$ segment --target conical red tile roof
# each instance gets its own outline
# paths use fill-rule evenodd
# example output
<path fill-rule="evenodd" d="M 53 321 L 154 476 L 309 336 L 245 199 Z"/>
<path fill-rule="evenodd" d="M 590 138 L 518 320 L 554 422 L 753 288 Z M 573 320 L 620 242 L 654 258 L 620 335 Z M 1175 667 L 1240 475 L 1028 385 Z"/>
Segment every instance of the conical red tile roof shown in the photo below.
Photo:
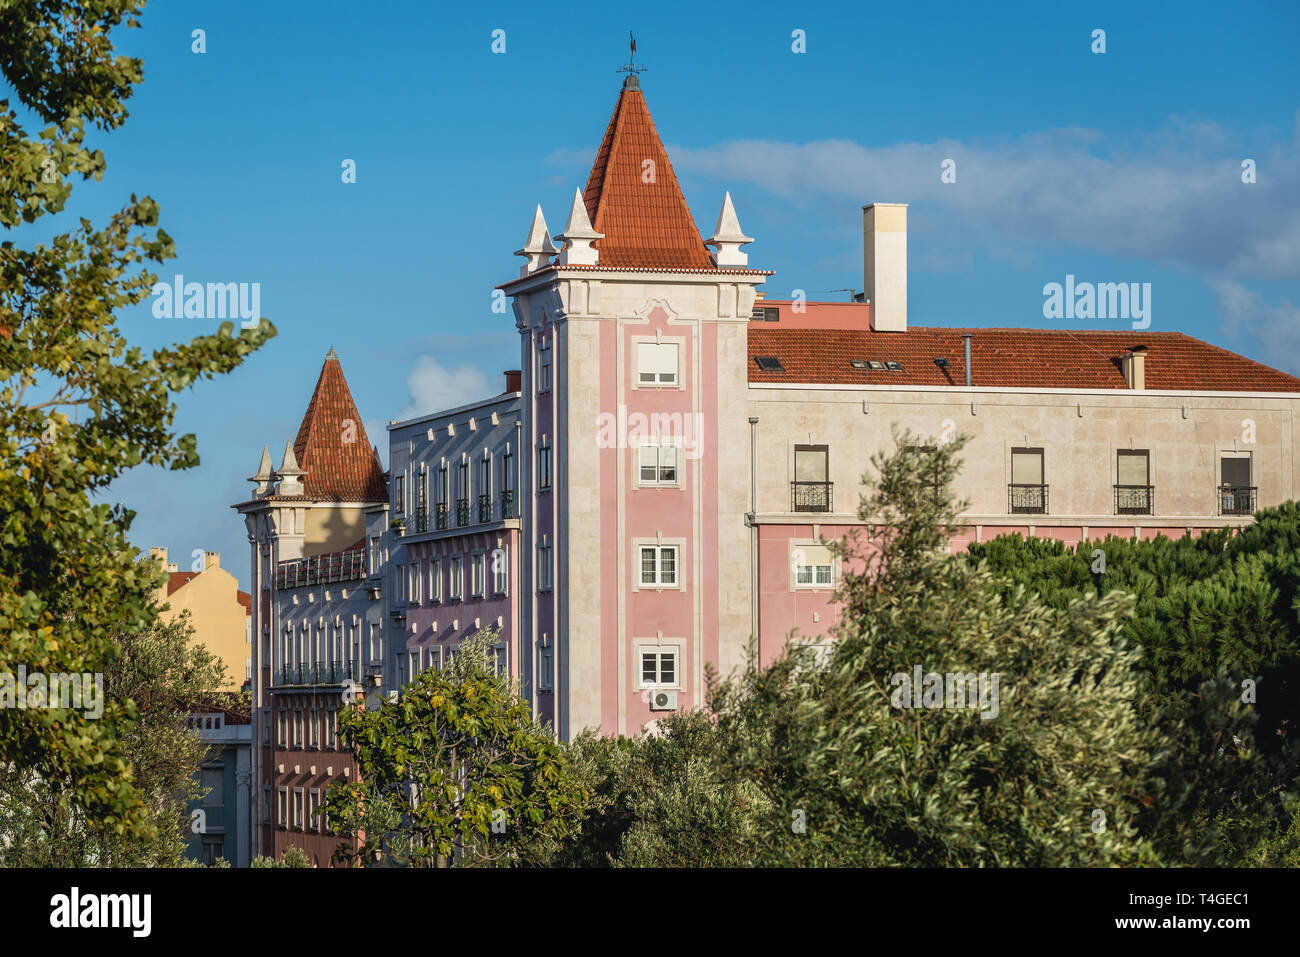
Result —
<path fill-rule="evenodd" d="M 387 490 L 382 469 L 369 441 L 336 354 L 332 348 L 327 356 L 294 443 L 294 453 L 300 468 L 306 472 L 303 482 L 307 498 L 327 501 L 382 502 L 387 500 Z"/>
<path fill-rule="evenodd" d="M 713 269 L 713 262 L 696 226 L 637 83 L 629 82 L 622 89 L 582 197 L 594 229 L 605 237 L 594 242 L 601 266 Z M 647 160 L 653 161 L 653 177 L 649 177 Z"/>

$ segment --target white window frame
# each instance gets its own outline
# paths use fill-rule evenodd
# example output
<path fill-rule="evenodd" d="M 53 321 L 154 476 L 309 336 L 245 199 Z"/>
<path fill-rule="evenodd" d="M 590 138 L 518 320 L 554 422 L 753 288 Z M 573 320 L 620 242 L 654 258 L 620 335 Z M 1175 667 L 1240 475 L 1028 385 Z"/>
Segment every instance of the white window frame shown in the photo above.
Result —
<path fill-rule="evenodd" d="M 279 786 L 277 790 L 276 819 L 276 826 L 280 829 L 288 829 L 289 825 L 290 804 L 289 799 L 289 790 L 287 786 Z"/>
<path fill-rule="evenodd" d="M 632 386 L 637 389 L 648 389 L 683 388 L 682 361 L 686 342 L 685 338 L 632 337 L 633 367 Z M 675 369 L 671 374 L 663 371 L 642 373 L 642 347 L 651 347 L 657 350 L 673 348 L 675 356 Z M 655 377 L 650 382 L 642 378 L 647 375 Z M 663 363 L 647 363 L 656 366 Z M 671 375 L 671 379 L 664 378 Z"/>
<path fill-rule="evenodd" d="M 537 648 L 538 658 L 538 691 L 552 691 L 554 686 L 554 648 L 547 633 L 543 633 Z"/>
<path fill-rule="evenodd" d="M 493 594 L 500 596 L 508 594 L 510 565 L 508 549 L 504 546 L 500 546 L 491 552 L 493 568 L 492 570 Z M 496 568 L 498 553 L 500 551 L 500 570 Z"/>
<path fill-rule="evenodd" d="M 323 830 L 320 825 L 321 792 L 319 788 L 309 788 L 307 795 L 307 825 L 306 830 L 319 832 Z"/>
<path fill-rule="evenodd" d="M 430 563 L 430 572 L 429 597 L 431 603 L 441 603 L 442 599 L 442 589 L 441 558 L 434 558 Z"/>
<path fill-rule="evenodd" d="M 486 554 L 482 551 L 478 551 L 471 554 L 470 569 L 470 598 L 486 598 Z"/>
<path fill-rule="evenodd" d="M 464 596 L 464 586 L 463 559 L 459 556 L 451 556 L 449 562 L 448 600 L 453 601 L 462 601 Z"/>
<path fill-rule="evenodd" d="M 682 561 L 682 557 L 685 553 L 685 539 L 634 539 L 632 543 L 635 574 L 633 590 L 685 590 Z M 649 583 L 644 580 L 642 562 L 642 549 L 655 548 L 655 580 Z M 663 552 L 670 549 L 675 552 L 674 573 L 674 581 L 670 583 L 663 580 Z"/>
<path fill-rule="evenodd" d="M 411 561 L 407 566 L 408 570 L 410 604 L 417 606 L 421 605 L 422 595 L 421 580 L 422 562 Z"/>
<path fill-rule="evenodd" d="M 553 544 L 544 538 L 537 548 L 537 580 L 539 592 L 551 591 L 554 586 L 554 565 Z"/>
<path fill-rule="evenodd" d="M 538 445 L 537 470 L 537 490 L 539 494 L 551 491 L 553 484 L 553 464 L 552 445 L 549 439 L 544 438 Z"/>
<path fill-rule="evenodd" d="M 646 443 L 637 447 L 635 469 L 637 487 L 681 487 L 681 448 L 675 444 Z M 654 459 L 649 466 L 653 474 L 648 480 L 645 476 L 646 462 L 648 457 Z M 664 471 L 670 466 L 673 472 L 673 477 L 670 481 L 663 478 Z M 665 453 L 671 451 L 672 466 L 665 465 Z"/>
<path fill-rule="evenodd" d="M 292 828 L 296 830 L 304 830 L 304 790 L 301 786 L 293 788 L 292 819 Z"/>
<path fill-rule="evenodd" d="M 642 689 L 657 689 L 682 690 L 682 643 L 651 639 L 636 642 L 636 655 L 634 663 L 637 686 Z M 643 655 L 654 654 L 656 679 L 648 682 L 644 677 Z M 661 681 L 663 671 L 663 658 L 671 654 L 673 665 L 673 681 Z"/>
<path fill-rule="evenodd" d="M 829 547 L 821 542 L 810 540 L 791 540 L 790 545 L 790 584 L 792 589 L 805 590 L 833 590 L 838 580 L 839 558 L 831 552 L 829 566 L 819 564 L 801 564 L 797 561 L 799 552 L 806 552 L 810 549 L 824 549 Z M 799 577 L 801 568 L 811 569 L 810 581 L 802 582 Z M 828 568 L 829 581 L 819 581 L 817 571 L 821 568 Z M 808 557 L 805 553 L 804 558 Z"/>
<path fill-rule="evenodd" d="M 543 340 L 538 347 L 538 394 L 552 391 L 552 350 L 550 340 Z"/>

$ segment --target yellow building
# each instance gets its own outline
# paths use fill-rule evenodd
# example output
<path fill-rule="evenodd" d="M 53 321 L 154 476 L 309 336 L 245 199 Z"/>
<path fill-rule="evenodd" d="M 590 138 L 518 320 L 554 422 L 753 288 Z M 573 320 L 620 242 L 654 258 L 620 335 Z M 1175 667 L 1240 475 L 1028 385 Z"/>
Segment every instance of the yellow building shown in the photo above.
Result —
<path fill-rule="evenodd" d="M 220 567 L 220 554 L 210 550 L 194 557 L 199 571 L 178 572 L 176 563 L 169 563 L 167 547 L 151 547 L 150 558 L 161 563 L 168 572 L 167 582 L 154 594 L 159 606 L 168 606 L 159 617 L 162 622 L 171 622 L 183 611 L 189 611 L 194 634 L 191 640 L 202 644 L 225 663 L 228 681 L 218 691 L 239 691 L 249 675 L 250 648 L 251 597 L 238 589 L 238 579 Z"/>

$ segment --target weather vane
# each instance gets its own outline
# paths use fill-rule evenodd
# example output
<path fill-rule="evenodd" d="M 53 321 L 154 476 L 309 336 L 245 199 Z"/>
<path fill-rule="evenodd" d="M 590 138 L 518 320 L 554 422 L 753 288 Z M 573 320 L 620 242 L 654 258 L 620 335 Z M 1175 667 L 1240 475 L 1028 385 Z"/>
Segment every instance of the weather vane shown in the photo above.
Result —
<path fill-rule="evenodd" d="M 616 72 L 624 72 L 635 75 L 646 70 L 644 67 L 635 67 L 635 61 L 636 43 L 632 30 L 629 31 L 630 51 L 630 60 L 628 65 L 619 68 Z"/>

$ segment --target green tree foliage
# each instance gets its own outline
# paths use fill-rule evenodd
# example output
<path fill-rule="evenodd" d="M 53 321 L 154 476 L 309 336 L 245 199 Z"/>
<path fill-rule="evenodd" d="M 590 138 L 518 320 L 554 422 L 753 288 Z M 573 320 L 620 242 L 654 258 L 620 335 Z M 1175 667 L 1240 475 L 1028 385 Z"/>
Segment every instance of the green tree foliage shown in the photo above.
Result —
<path fill-rule="evenodd" d="M 1300 556 L 1300 505 L 1293 502 L 1258 512 L 1255 523 L 1236 535 L 1229 529 L 1176 539 L 1161 537 L 1143 541 L 1112 537 L 1068 547 L 1059 542 L 1005 536 L 970 548 L 969 561 L 986 563 L 1004 583 L 1004 589 L 1032 587 L 1048 605 L 1059 608 L 1083 596 L 1123 591 L 1134 597 L 1135 615 L 1124 625 L 1125 640 L 1140 647 L 1144 680 L 1137 704 L 1142 720 L 1170 739 L 1171 747 L 1156 753 L 1136 783 L 1144 798 L 1139 823 L 1169 862 L 1190 864 L 1249 863 L 1248 849 L 1287 823 L 1286 803 L 1295 789 L 1300 760 L 1294 730 L 1300 720 Z"/>
<path fill-rule="evenodd" d="M 339 857 L 361 865 L 430 866 L 522 863 L 518 849 L 526 843 L 542 842 L 562 832 L 584 800 L 549 729 L 537 723 L 527 702 L 517 695 L 506 677 L 495 674 L 489 658 L 496 632 L 484 629 L 461 644 L 456 657 L 441 671 L 428 670 L 409 683 L 398 700 L 375 710 L 351 709 L 340 718 L 340 738 L 357 756 L 357 780 L 332 784 L 324 808 L 334 832 L 361 839 L 355 853 L 341 843 Z"/>
<path fill-rule="evenodd" d="M 120 633 L 119 652 L 104 672 L 104 695 L 111 702 L 134 702 L 139 717 L 112 729 L 144 803 L 147 827 L 141 834 L 112 827 L 59 799 L 62 789 L 28 769 L 0 775 L 0 866 L 73 867 L 123 867 L 180 866 L 189 819 L 185 812 L 187 803 L 204 795 L 195 777 L 208 750 L 186 719 L 205 706 L 238 697 L 213 693 L 225 680 L 225 665 L 202 645 L 190 642 L 193 632 L 187 613 L 168 623 L 158 623 L 146 634 Z"/>
<path fill-rule="evenodd" d="M 1049 607 L 1024 588 L 1006 591 L 989 571 L 946 552 L 955 506 L 948 491 L 962 442 L 928 446 L 903 433 L 894 452 L 872 459 L 878 473 L 857 512 L 871 534 L 842 544 L 844 614 L 831 647 L 800 644 L 762 671 L 711 684 L 707 709 L 659 721 L 656 731 L 628 741 L 580 736 L 569 749 L 575 773 L 593 795 L 585 817 L 541 862 L 564 865 L 1047 866 L 1158 863 L 1133 825 L 1139 798 L 1131 776 L 1168 742 L 1139 724 L 1134 705 L 1139 677 L 1135 653 L 1119 636 L 1130 609 L 1125 596 L 1080 596 L 1061 609 Z M 898 708 L 896 674 L 912 675 L 916 666 L 940 675 L 999 675 L 998 695 L 961 708 Z"/>
<path fill-rule="evenodd" d="M 110 34 L 115 27 L 136 27 L 144 0 L 11 0 L 0 4 L 0 69 L 18 102 L 0 99 L 0 226 L 11 236 L 0 244 L 0 503 L 0 671 L 105 672 L 116 654 L 117 629 L 144 635 L 156 618 L 149 598 L 160 573 L 149 563 L 137 563 L 126 536 L 134 513 L 91 501 L 125 470 L 143 462 L 181 470 L 198 464 L 195 437 L 173 433 L 174 395 L 200 379 L 229 372 L 275 332 L 269 321 L 233 336 L 233 323 L 224 323 L 217 333 L 147 354 L 127 343 L 116 327 L 116 311 L 142 303 L 157 278 L 149 269 L 174 255 L 173 240 L 158 226 L 159 207 L 152 199 L 133 196 L 103 227 L 85 220 L 46 243 L 20 245 L 21 226 L 63 208 L 76 180 L 103 177 L 104 154 L 85 145 L 87 127 L 110 131 L 126 120 L 126 101 L 143 74 L 140 60 L 114 54 Z M 155 822 L 120 740 L 138 713 L 131 698 L 116 699 L 101 721 L 53 710 L 0 710 L 0 764 L 45 781 L 61 814 L 94 816 L 125 836 L 150 834 Z"/>
<path fill-rule="evenodd" d="M 250 868 L 308 868 L 312 866 L 309 859 L 303 850 L 295 846 L 290 846 L 285 848 L 279 859 L 267 856 L 258 856 L 251 861 Z"/>

